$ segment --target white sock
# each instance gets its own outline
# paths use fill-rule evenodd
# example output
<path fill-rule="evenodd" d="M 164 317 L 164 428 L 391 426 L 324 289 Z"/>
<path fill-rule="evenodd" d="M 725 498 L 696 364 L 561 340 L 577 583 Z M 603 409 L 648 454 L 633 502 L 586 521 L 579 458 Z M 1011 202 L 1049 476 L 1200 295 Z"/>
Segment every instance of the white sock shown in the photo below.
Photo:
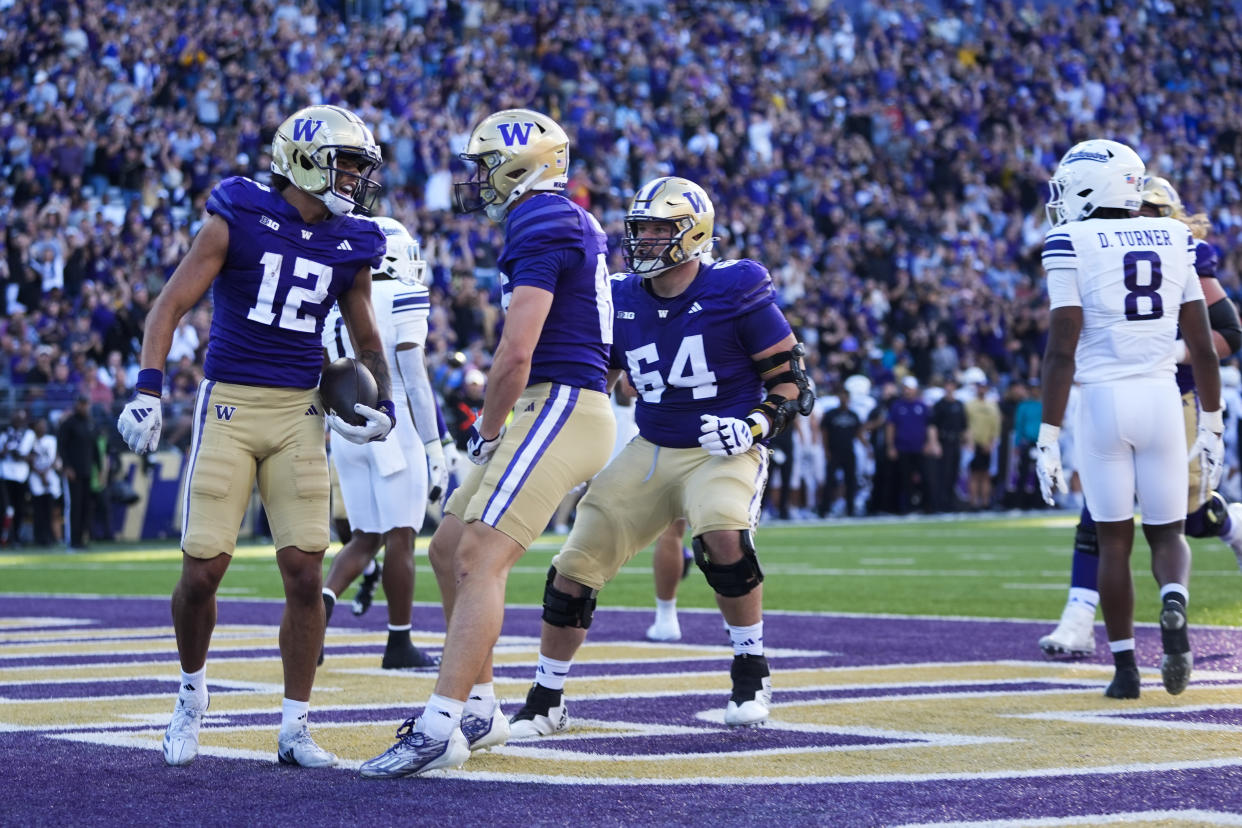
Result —
<path fill-rule="evenodd" d="M 566 679 L 572 663 L 571 661 L 564 661 L 548 658 L 540 652 L 536 674 L 536 683 L 553 690 L 563 690 Z"/>
<path fill-rule="evenodd" d="M 494 682 L 487 682 L 472 686 L 462 712 L 482 718 L 490 718 L 496 705 Z"/>
<path fill-rule="evenodd" d="M 1099 595 L 1098 591 L 1079 587 L 1070 587 L 1069 593 L 1068 604 L 1081 604 L 1087 607 L 1094 613 L 1099 603 Z"/>
<path fill-rule="evenodd" d="M 179 698 L 183 699 L 197 708 L 206 708 L 208 701 L 208 693 L 205 678 L 205 665 L 194 673 L 188 673 L 183 670 L 181 672 L 181 681 L 178 694 Z"/>
<path fill-rule="evenodd" d="M 1116 653 L 1135 649 L 1135 641 L 1134 637 L 1129 639 L 1114 641 L 1110 641 L 1109 644 L 1110 652 Z"/>
<path fill-rule="evenodd" d="M 676 606 L 676 598 L 665 600 L 656 598 L 656 614 L 655 619 L 657 623 L 676 621 L 677 617 Z"/>
<path fill-rule="evenodd" d="M 376 561 L 373 557 L 368 564 L 364 569 L 362 573 L 363 576 L 367 576 L 372 575 L 375 573 L 377 565 Z"/>
<path fill-rule="evenodd" d="M 434 694 L 430 696 L 419 722 L 420 729 L 433 739 L 447 742 L 453 731 L 459 729 L 465 702 Z"/>
<path fill-rule="evenodd" d="M 1179 583 L 1168 583 L 1163 586 L 1160 591 L 1160 597 L 1162 604 L 1170 593 L 1179 593 L 1184 606 L 1188 606 L 1188 591 L 1187 587 Z"/>
<path fill-rule="evenodd" d="M 746 626 L 737 626 L 729 625 L 728 628 L 735 656 L 746 654 L 760 656 L 764 654 L 763 643 L 763 622 L 761 621 L 754 625 Z"/>
<path fill-rule="evenodd" d="M 282 718 L 280 732 L 282 736 L 291 734 L 296 732 L 306 725 L 308 720 L 309 702 L 293 700 L 285 697 L 282 701 Z"/>

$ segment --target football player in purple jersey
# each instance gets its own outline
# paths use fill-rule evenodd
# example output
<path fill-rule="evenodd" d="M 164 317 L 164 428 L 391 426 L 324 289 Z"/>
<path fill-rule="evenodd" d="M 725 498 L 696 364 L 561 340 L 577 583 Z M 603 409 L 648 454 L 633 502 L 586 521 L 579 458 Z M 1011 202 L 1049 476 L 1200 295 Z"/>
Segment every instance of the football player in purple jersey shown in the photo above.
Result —
<path fill-rule="evenodd" d="M 595 218 L 563 195 L 569 164 L 568 136 L 550 117 L 525 109 L 494 112 L 474 127 L 462 158 L 475 166 L 475 177 L 455 185 L 456 208 L 464 214 L 481 210 L 504 227 L 505 242 L 498 261 L 506 320 L 493 360 L 481 414 L 471 427 L 466 454 L 474 465 L 446 504 L 444 519 L 431 540 L 430 556 L 443 599 L 448 629 L 438 679 L 421 717 L 401 724 L 394 746 L 361 766 L 364 778 L 390 778 L 415 775 L 436 768 L 461 766 L 472 750 L 500 744 L 508 737 L 508 724 L 496 701 L 492 681 L 492 651 L 502 625 L 508 571 L 544 529 L 566 493 L 603 468 L 614 442 L 615 422 L 605 389 L 613 320 L 605 235 Z"/>
<path fill-rule="evenodd" d="M 147 318 L 136 396 L 121 413 L 117 427 L 131 450 L 142 454 L 157 449 L 162 425 L 163 368 L 177 322 L 212 289 L 213 316 L 182 495 L 183 571 L 171 599 L 182 678 L 173 717 L 162 743 L 168 765 L 187 765 L 198 753 L 199 726 L 209 701 L 205 678 L 207 651 L 216 619 L 216 592 L 229 563 L 256 478 L 270 524 L 287 599 L 279 635 L 285 688 L 277 753 L 280 763 L 313 767 L 334 766 L 337 757 L 319 747 L 307 732 L 307 713 L 325 621 L 321 590 L 323 555 L 329 541 L 329 479 L 317 387 L 323 363 L 320 334 L 328 310 L 338 301 L 362 361 L 377 379 L 381 400 L 376 408 L 355 407 L 365 424 L 353 426 L 330 414 L 329 425 L 356 443 L 383 439 L 394 424 L 389 377 L 371 303 L 371 269 L 380 266 L 386 239 L 375 223 L 349 213 L 369 206 L 379 189 L 370 176 L 381 163 L 380 151 L 368 127 L 352 112 L 333 106 L 313 106 L 298 111 L 280 126 L 272 142 L 273 188 L 242 177 L 226 178 L 211 191 L 206 207 L 208 215 L 191 248 L 157 298 Z"/>
<path fill-rule="evenodd" d="M 1223 359 L 1242 349 L 1242 328 L 1236 308 L 1224 291 L 1217 276 L 1218 258 L 1216 250 L 1206 239 L 1209 229 L 1205 214 L 1188 214 L 1178 193 L 1165 178 L 1150 176 L 1144 179 L 1140 215 L 1149 217 L 1170 216 L 1188 225 L 1195 240 L 1194 267 L 1206 300 L 1214 347 L 1218 357 Z M 1039 645 L 1047 655 L 1085 656 L 1093 654 L 1096 648 L 1094 623 L 1099 597 L 1098 584 L 1099 546 L 1095 521 L 1085 506 L 1076 530 L 1069 594 L 1060 621 L 1054 630 L 1039 639 Z M 1189 457 L 1189 485 L 1185 525 L 1186 536 L 1197 538 L 1218 537 L 1231 548 L 1242 566 L 1242 503 L 1228 504 L 1206 475 L 1197 454 Z M 1182 398 L 1188 446 L 1196 440 L 1198 410 L 1197 395 L 1185 341 L 1179 338 L 1175 343 L 1176 377 Z"/>
<path fill-rule="evenodd" d="M 770 674 L 763 647 L 762 576 L 753 539 L 768 469 L 767 440 L 790 427 L 795 417 L 810 414 L 814 397 L 792 329 L 777 306 L 769 271 L 752 259 L 711 261 L 715 209 L 703 189 L 685 178 L 663 177 L 640 187 L 626 219 L 625 256 L 630 273 L 612 283 L 616 318 L 609 377 L 625 372 L 638 394 L 636 416 L 639 433 L 593 481 L 579 507 L 577 521 L 549 573 L 545 591 L 540 655 L 535 680 L 524 705 L 510 722 L 511 738 L 547 736 L 569 726 L 563 686 L 574 655 L 585 639 L 599 592 L 638 551 L 654 541 L 674 520 L 685 517 L 691 527 L 694 559 L 715 593 L 733 644 L 732 693 L 721 716 L 726 725 L 757 725 L 768 719 L 771 695 Z"/>

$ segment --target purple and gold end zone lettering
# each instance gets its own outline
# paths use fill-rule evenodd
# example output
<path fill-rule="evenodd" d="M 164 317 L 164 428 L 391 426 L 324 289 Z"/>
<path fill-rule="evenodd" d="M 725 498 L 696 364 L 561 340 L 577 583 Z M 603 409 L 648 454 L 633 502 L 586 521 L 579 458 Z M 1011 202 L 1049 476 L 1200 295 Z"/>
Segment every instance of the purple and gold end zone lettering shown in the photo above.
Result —
<path fill-rule="evenodd" d="M 1101 696 L 1111 672 L 1106 655 L 1077 662 L 1044 660 L 1033 643 L 1047 624 L 770 613 L 765 624 L 775 692 L 772 720 L 767 727 L 735 731 L 722 725 L 730 653 L 715 613 L 682 612 L 683 641 L 669 646 L 641 641 L 650 612 L 602 609 L 571 676 L 568 695 L 573 729 L 555 738 L 510 744 L 472 758 L 463 771 L 392 783 L 360 781 L 351 770 L 389 744 L 396 726 L 431 689 L 435 672 L 379 670 L 384 632 L 349 616 L 334 621 L 312 699 L 310 722 L 319 742 L 343 758 L 342 771 L 280 769 L 273 760 L 282 684 L 276 641 L 281 603 L 223 600 L 207 674 L 213 702 L 203 728 L 201 757 L 188 769 L 164 768 L 158 746 L 172 706 L 178 672 L 165 599 L 0 598 L 0 747 L 10 778 L 0 809 L 13 814 L 40 801 L 41 821 L 89 822 L 136 807 L 184 814 L 186 790 L 211 791 L 211 812 L 294 820 L 332 812 L 344 818 L 381 795 L 386 805 L 458 811 L 463 801 L 527 824 L 555 821 L 549 801 L 569 802 L 591 822 L 711 819 L 728 824 L 746 823 L 739 805 L 775 824 L 923 824 L 1052 818 L 1058 824 L 1090 824 L 1092 815 L 1123 814 L 1134 823 L 1236 824 L 1242 805 L 1242 683 L 1238 676 L 1240 629 L 1197 629 L 1193 642 L 1202 659 L 1187 693 L 1170 698 L 1159 685 L 1157 629 L 1140 627 L 1137 652 L 1144 671 L 1143 697 L 1125 704 Z M 537 608 L 511 608 L 497 653 L 497 693 L 515 711 L 532 676 L 539 624 Z M 436 648 L 444 635 L 438 607 L 419 605 L 413 622 L 417 644 Z"/>

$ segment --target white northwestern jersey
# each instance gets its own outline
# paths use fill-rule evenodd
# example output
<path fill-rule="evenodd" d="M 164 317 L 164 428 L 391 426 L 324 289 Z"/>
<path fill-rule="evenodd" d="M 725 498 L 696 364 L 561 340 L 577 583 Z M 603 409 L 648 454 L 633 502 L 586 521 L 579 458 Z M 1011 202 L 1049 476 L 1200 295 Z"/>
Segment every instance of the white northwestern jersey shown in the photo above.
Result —
<path fill-rule="evenodd" d="M 1176 219 L 1139 217 L 1127 219 L 1088 219 L 1053 227 L 1046 235 L 1043 250 L 1043 265 L 1048 274 L 1049 307 L 1082 306 L 1083 326 L 1077 348 L 1075 381 L 1086 384 L 1140 377 L 1174 377 L 1175 364 L 1172 351 L 1182 304 L 1204 297 L 1195 269 L 1195 242 L 1187 226 Z"/>
<path fill-rule="evenodd" d="M 374 278 L 372 286 L 372 299 L 378 332 L 383 346 L 385 358 L 389 366 L 396 366 L 396 345 L 411 342 L 421 348 L 425 348 L 430 310 L 429 289 L 424 285 L 411 286 L 405 285 L 396 280 Z M 344 356 L 355 357 L 354 351 L 338 305 L 334 305 L 326 318 L 323 333 L 323 345 L 330 361 Z M 401 399 L 404 389 L 399 371 L 391 370 L 392 399 Z"/>

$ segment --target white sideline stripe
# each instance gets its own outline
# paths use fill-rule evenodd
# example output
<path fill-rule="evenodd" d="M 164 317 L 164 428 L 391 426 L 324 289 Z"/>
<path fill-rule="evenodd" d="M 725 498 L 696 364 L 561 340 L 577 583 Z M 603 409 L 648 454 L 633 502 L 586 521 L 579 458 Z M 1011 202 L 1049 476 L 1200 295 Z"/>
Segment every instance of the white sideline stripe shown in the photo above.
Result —
<path fill-rule="evenodd" d="M 1198 809 L 1170 809 L 1107 814 L 1087 813 L 1075 816 L 1052 818 L 1039 818 L 964 822 L 908 823 L 895 828 L 998 828 L 1054 828 L 1058 826 L 1090 824 L 1095 825 L 1147 822 L 1167 823 L 1176 820 L 1192 822 L 1196 824 L 1230 826 L 1242 826 L 1242 814 Z"/>

